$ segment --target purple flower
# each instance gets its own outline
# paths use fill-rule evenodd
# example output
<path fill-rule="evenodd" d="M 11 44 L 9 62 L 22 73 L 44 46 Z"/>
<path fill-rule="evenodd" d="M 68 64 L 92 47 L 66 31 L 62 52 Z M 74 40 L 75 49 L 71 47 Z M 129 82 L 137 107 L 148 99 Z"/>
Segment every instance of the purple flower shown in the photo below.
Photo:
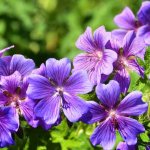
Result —
<path fill-rule="evenodd" d="M 34 106 L 33 100 L 32 102 L 26 95 L 26 91 L 28 86 L 27 78 L 22 78 L 21 74 L 17 71 L 12 74 L 13 75 L 7 76 L 1 76 L 0 85 L 0 106 L 8 106 L 15 110 L 14 111 L 17 119 L 18 113 L 20 116 L 24 116 L 24 117 L 29 124 L 34 127 L 36 127 L 38 123 L 38 121 L 34 120 L 33 110 Z M 18 124 L 19 122 L 19 117 L 18 119 Z"/>
<path fill-rule="evenodd" d="M 105 149 L 112 149 L 115 143 L 116 139 L 116 130 L 118 130 L 125 142 L 129 145 L 135 145 L 137 142 L 137 135 L 145 131 L 144 126 L 134 119 L 128 117 L 131 116 L 137 116 L 143 114 L 147 109 L 148 105 L 142 101 L 142 93 L 138 91 L 135 91 L 129 94 L 128 94 L 121 102 L 119 97 L 120 95 L 120 87 L 117 81 L 111 80 L 108 85 L 100 84 L 96 87 L 96 91 L 97 97 L 101 100 L 101 104 L 97 104 L 96 102 L 89 102 L 88 104 L 90 109 L 89 113 L 85 114 L 86 115 L 82 117 L 82 121 L 86 123 L 91 124 L 97 122 L 98 124 L 97 128 L 94 131 L 90 138 L 91 141 L 93 145 L 97 145 L 99 144 Z"/>
<path fill-rule="evenodd" d="M 68 120 L 72 122 L 78 121 L 81 116 L 88 111 L 87 103 L 77 96 L 77 94 L 84 94 L 89 92 L 92 90 L 92 86 L 88 80 L 87 74 L 83 71 L 74 72 L 71 76 L 70 74 L 71 68 L 71 64 L 69 60 L 66 58 L 60 60 L 56 60 L 56 59 L 51 58 L 46 61 L 46 67 L 43 63 L 39 69 L 34 71 L 35 74 L 32 74 L 29 78 L 29 86 L 27 92 L 28 96 L 32 99 L 38 102 L 34 109 L 35 115 L 38 118 L 44 121 L 46 125 L 50 126 L 58 122 L 59 122 L 60 116 L 61 111 L 63 111 Z"/>
<path fill-rule="evenodd" d="M 0 59 L 0 75 L 4 76 L 8 76 L 12 74 L 16 71 L 18 71 L 23 77 L 29 75 L 32 71 L 34 69 L 35 65 L 34 61 L 31 59 L 27 59 L 22 55 L 16 54 L 11 57 L 12 56 L 6 56 Z"/>
<path fill-rule="evenodd" d="M 1 148 L 4 147 L 14 144 L 14 142 L 12 138 L 11 133 L 15 132 L 17 131 L 19 126 L 18 127 L 19 122 L 18 124 L 18 118 L 15 114 L 14 110 L 10 107 L 0 107 L 0 146 Z"/>
<path fill-rule="evenodd" d="M 126 145 L 128 144 L 124 142 L 120 142 L 118 145 L 116 150 L 136 150 L 136 145 Z"/>
<path fill-rule="evenodd" d="M 135 34 L 132 30 L 125 35 L 123 42 L 121 42 L 113 38 L 108 42 L 106 47 L 113 50 L 118 54 L 118 58 L 116 62 L 114 64 L 114 80 L 118 81 L 119 85 L 120 83 L 121 92 L 127 92 L 128 89 L 130 84 L 130 77 L 129 73 L 132 71 L 134 71 L 138 73 L 141 77 L 144 77 L 144 68 L 139 65 L 136 59 L 140 57 L 143 61 L 144 59 L 144 58 L 146 47 L 145 43 L 142 38 L 138 37 L 137 38 Z"/>
<path fill-rule="evenodd" d="M 13 45 L 11 46 L 10 46 L 1 50 L 0 52 L 0 56 L 1 58 L 4 53 L 12 48 L 14 48 L 14 45 Z"/>
<path fill-rule="evenodd" d="M 147 145 L 146 148 L 146 150 L 150 150 L 150 145 Z"/>
<path fill-rule="evenodd" d="M 123 11 L 114 18 L 114 21 L 117 25 L 118 26 L 122 29 L 127 31 L 129 30 L 133 30 L 135 31 L 142 25 L 141 20 L 140 20 L 134 16 L 133 12 L 132 11 L 129 7 L 126 7 Z"/>
<path fill-rule="evenodd" d="M 139 10 L 137 15 L 139 19 L 140 21 L 141 19 L 142 24 L 150 24 L 150 2 L 148 1 L 144 1 L 146 2 L 143 2 Z"/>
<path fill-rule="evenodd" d="M 114 22 L 118 25 L 117 26 L 121 28 L 121 29 L 114 30 L 113 32 L 112 32 L 114 36 L 119 38 L 123 38 L 127 32 L 132 30 L 136 32 L 137 34 L 137 36 L 144 38 L 145 41 L 149 46 L 150 42 L 150 10 L 150 2 L 143 2 L 141 7 L 137 14 L 137 17 L 135 17 L 133 13 L 130 9 L 131 8 L 127 7 L 119 14 L 114 18 Z"/>
<path fill-rule="evenodd" d="M 100 27 L 95 31 L 93 35 L 92 36 L 92 31 L 90 27 L 87 27 L 86 31 L 79 37 L 76 43 L 76 47 L 86 52 L 87 53 L 83 53 L 76 56 L 73 63 L 74 63 L 75 70 L 85 70 L 88 74 L 90 81 L 94 84 L 100 83 L 101 79 L 101 75 L 109 75 L 113 70 L 113 63 L 117 58 L 117 54 L 113 51 L 109 49 L 105 49 L 105 46 L 108 40 L 109 40 L 110 34 L 106 32 L 104 26 Z"/>

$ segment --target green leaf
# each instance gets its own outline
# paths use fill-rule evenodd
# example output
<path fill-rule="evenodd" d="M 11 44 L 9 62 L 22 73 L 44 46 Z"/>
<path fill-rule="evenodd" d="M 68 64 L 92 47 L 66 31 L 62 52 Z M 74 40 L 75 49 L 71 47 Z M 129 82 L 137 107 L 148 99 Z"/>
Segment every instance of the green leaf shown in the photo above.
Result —
<path fill-rule="evenodd" d="M 135 72 L 130 72 L 130 76 L 131 80 L 130 86 L 128 91 L 130 92 L 136 89 L 137 83 L 137 82 L 140 78 L 140 76 Z"/>
<path fill-rule="evenodd" d="M 143 142 L 149 142 L 150 140 L 147 134 L 147 132 L 140 134 L 140 136 Z"/>

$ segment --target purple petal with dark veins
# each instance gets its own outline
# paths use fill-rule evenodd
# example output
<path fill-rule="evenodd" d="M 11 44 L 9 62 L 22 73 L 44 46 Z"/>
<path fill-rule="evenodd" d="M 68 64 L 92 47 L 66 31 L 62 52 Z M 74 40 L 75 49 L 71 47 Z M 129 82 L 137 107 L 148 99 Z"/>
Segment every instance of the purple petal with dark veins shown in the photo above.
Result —
<path fill-rule="evenodd" d="M 96 92 L 97 96 L 102 103 L 104 105 L 108 107 L 109 108 L 113 108 L 117 102 L 119 98 L 120 94 L 120 90 L 119 83 L 113 80 L 111 80 L 107 85 L 103 84 L 101 84 L 97 85 L 96 90 Z"/>
<path fill-rule="evenodd" d="M 86 52 L 92 53 L 96 48 L 96 45 L 95 45 L 92 33 L 92 29 L 89 27 L 87 27 L 85 32 L 81 35 L 79 37 L 76 42 L 76 46 L 77 48 Z"/>
<path fill-rule="evenodd" d="M 94 42 L 97 48 L 95 49 L 98 50 L 103 51 L 105 47 L 105 45 L 110 38 L 110 34 L 105 31 L 105 27 L 103 26 L 99 27 L 99 28 L 95 30 L 94 34 L 93 38 L 94 36 Z"/>
<path fill-rule="evenodd" d="M 54 87 L 51 86 L 50 81 L 46 78 L 40 75 L 33 74 L 29 77 L 28 81 L 29 79 L 29 85 L 27 91 L 27 95 L 32 99 L 38 99 L 45 98 L 49 97 L 53 95 L 55 90 Z"/>
<path fill-rule="evenodd" d="M 74 68 L 75 71 L 84 70 L 86 71 L 88 75 L 91 82 L 91 83 L 96 84 L 97 84 L 97 79 L 98 77 L 100 81 L 101 77 L 101 74 L 99 74 L 97 68 L 98 70 L 99 65 L 99 61 L 97 57 L 95 56 L 93 55 L 95 54 L 82 54 L 84 53 L 80 54 L 75 57 L 73 62 Z"/>
<path fill-rule="evenodd" d="M 94 131 L 90 138 L 91 143 L 95 146 L 100 144 L 105 150 L 109 150 L 112 149 L 115 143 L 116 139 L 116 135 L 115 128 L 110 119 L 108 120 L 106 120 L 99 125 Z"/>
<path fill-rule="evenodd" d="M 130 59 L 132 60 L 128 60 L 128 66 L 131 71 L 135 71 L 136 72 L 143 78 L 144 78 L 144 68 L 140 66 L 136 60 Z"/>
<path fill-rule="evenodd" d="M 16 115 L 16 110 L 10 107 L 0 107 L 0 134 L 1 132 L 0 137 L 0 146 L 1 148 L 4 147 L 14 144 L 14 142 L 11 135 L 12 132 L 16 132 L 18 130 L 19 126 L 19 119 L 17 113 Z"/>
<path fill-rule="evenodd" d="M 19 106 L 21 113 L 24 117 L 28 123 L 30 125 L 35 128 L 36 127 L 38 126 L 39 121 L 34 119 L 35 118 L 34 115 L 34 109 L 35 105 L 34 101 L 31 100 L 27 98 L 21 102 Z"/>
<path fill-rule="evenodd" d="M 81 119 L 82 122 L 83 120 L 83 122 L 88 124 L 92 124 L 96 122 L 98 122 L 104 119 L 105 117 L 106 119 L 107 113 L 103 107 L 99 104 L 93 101 L 87 101 L 88 106 L 89 108 L 88 112 L 83 115 Z"/>
<path fill-rule="evenodd" d="M 84 71 L 76 71 L 78 72 L 74 72 L 65 83 L 64 85 L 65 91 L 69 92 L 67 93 L 80 94 L 85 94 L 91 91 L 92 91 L 93 86 L 92 85 L 89 80 L 86 72 Z"/>
<path fill-rule="evenodd" d="M 132 92 L 125 97 L 120 103 L 117 109 L 117 112 L 122 115 L 132 116 L 136 116 L 141 115 L 145 112 L 147 111 L 148 105 L 148 104 L 142 101 L 142 93 L 138 91 L 134 91 Z"/>
<path fill-rule="evenodd" d="M 31 59 L 27 59 L 22 55 L 16 54 L 14 55 L 13 55 L 11 60 L 10 67 L 11 73 L 15 73 L 13 72 L 18 71 L 22 76 L 29 75 L 32 71 L 34 69 L 35 65 L 34 61 Z"/>
<path fill-rule="evenodd" d="M 62 100 L 62 108 L 65 115 L 70 122 L 75 122 L 79 120 L 83 115 L 83 114 L 87 113 L 88 109 L 88 106 L 86 102 L 80 98 L 76 96 L 72 95 L 64 94 L 64 96 Z"/>
<path fill-rule="evenodd" d="M 150 2 L 148 1 L 144 2 L 143 1 L 142 5 L 139 10 L 137 14 L 138 18 L 139 19 L 141 23 L 145 24 L 149 23 L 147 24 L 150 24 Z"/>
<path fill-rule="evenodd" d="M 129 31 L 131 32 L 128 32 L 124 38 L 123 43 L 123 53 L 125 57 L 134 56 L 136 56 L 144 60 L 144 57 L 146 49 L 146 45 L 143 39 L 139 37 L 136 37 L 136 35 L 133 31 Z"/>
<path fill-rule="evenodd" d="M 135 28 L 135 17 L 133 13 L 129 7 L 126 7 L 123 11 L 114 18 L 114 22 L 121 28 L 128 30 L 136 29 Z"/>
<path fill-rule="evenodd" d="M 63 83 L 69 76 L 71 69 L 71 63 L 69 59 L 68 58 L 64 58 L 59 60 L 53 59 L 55 58 L 51 58 L 47 60 L 46 63 L 46 68 L 48 77 L 56 84 L 59 85 L 63 85 Z"/>
<path fill-rule="evenodd" d="M 37 104 L 34 109 L 35 117 L 38 119 L 39 118 L 45 121 L 46 124 L 49 125 L 55 124 L 55 123 L 59 117 L 60 115 L 61 98 L 61 97 L 57 95 L 52 95 L 54 96 L 50 97 L 40 100 Z"/>
<path fill-rule="evenodd" d="M 137 135 L 145 131 L 145 130 L 144 126 L 137 121 L 137 120 L 127 117 L 119 116 L 118 118 L 117 116 L 118 129 L 121 135 L 125 141 L 128 145 L 135 145 L 137 142 Z"/>

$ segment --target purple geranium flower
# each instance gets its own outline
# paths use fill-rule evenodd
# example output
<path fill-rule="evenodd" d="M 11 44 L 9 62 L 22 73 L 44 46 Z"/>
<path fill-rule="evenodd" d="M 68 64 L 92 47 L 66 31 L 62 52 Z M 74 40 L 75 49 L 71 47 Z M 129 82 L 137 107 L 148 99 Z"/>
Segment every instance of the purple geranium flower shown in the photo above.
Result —
<path fill-rule="evenodd" d="M 12 75 L 8 76 L 1 76 L 0 85 L 0 106 L 10 106 L 16 113 L 16 119 L 19 113 L 20 116 L 24 116 L 24 117 L 26 120 L 31 126 L 36 127 L 38 122 L 39 121 L 34 120 L 33 109 L 34 105 L 33 101 L 32 101 L 26 96 L 26 92 L 28 85 L 27 79 L 25 76 L 23 79 L 20 73 L 16 71 Z M 19 123 L 19 120 L 18 121 Z"/>
<path fill-rule="evenodd" d="M 127 143 L 125 142 L 120 142 L 117 147 L 116 150 L 136 150 L 136 148 L 137 150 L 136 145 L 127 145 Z"/>
<path fill-rule="evenodd" d="M 27 92 L 28 96 L 37 102 L 38 100 L 38 102 L 34 109 L 35 115 L 38 118 L 42 120 L 47 124 L 45 125 L 52 125 L 56 123 L 60 118 L 61 109 L 62 110 L 69 121 L 73 122 L 78 121 L 81 116 L 88 111 L 87 103 L 77 96 L 77 94 L 84 94 L 89 92 L 92 90 L 92 86 L 88 80 L 87 74 L 84 71 L 74 72 L 70 77 L 71 65 L 70 61 L 66 58 L 59 60 L 59 61 L 55 59 L 51 58 L 46 61 L 46 67 L 43 63 L 39 69 L 33 72 L 39 74 L 32 74 L 29 78 L 29 86 Z"/>
<path fill-rule="evenodd" d="M 114 35 L 119 38 L 123 38 L 127 32 L 132 30 L 136 32 L 138 37 L 139 36 L 142 37 L 149 46 L 150 42 L 150 10 L 150 2 L 146 1 L 148 2 L 143 2 L 141 7 L 137 14 L 137 17 L 135 17 L 133 13 L 129 7 L 127 7 L 119 14 L 114 18 L 114 22 L 122 29 L 118 29 L 113 31 L 113 35 Z"/>
<path fill-rule="evenodd" d="M 112 149 L 115 143 L 116 139 L 116 131 L 117 129 L 120 133 L 125 142 L 129 145 L 135 145 L 137 142 L 137 135 L 145 131 L 144 126 L 134 119 L 128 117 L 131 116 L 137 116 L 143 114 L 147 109 L 148 105 L 142 101 L 142 93 L 138 91 L 135 91 L 129 94 L 128 94 L 121 102 L 119 97 L 120 95 L 120 87 L 117 81 L 111 80 L 108 85 L 100 84 L 96 87 L 96 91 L 97 97 L 101 100 L 101 104 L 97 104 L 96 102 L 90 102 L 88 103 L 90 110 L 91 111 L 83 116 L 82 121 L 86 123 L 92 124 L 93 123 L 98 122 L 98 126 L 94 131 L 90 139 L 93 145 L 97 145 L 99 144 L 105 149 Z"/>
<path fill-rule="evenodd" d="M 10 46 L 1 50 L 0 51 L 0 56 L 1 58 L 4 53 L 12 48 L 14 48 L 14 45 L 13 45 L 11 46 Z"/>
<path fill-rule="evenodd" d="M 18 127 L 19 122 L 18 124 L 18 118 L 15 114 L 14 110 L 10 107 L 0 107 L 0 146 L 1 148 L 4 147 L 14 144 L 14 142 L 12 138 L 11 133 L 15 132 L 17 131 L 19 126 Z"/>
<path fill-rule="evenodd" d="M 104 26 L 100 27 L 94 32 L 94 35 L 92 35 L 92 31 L 90 27 L 87 27 L 86 31 L 79 37 L 76 43 L 77 48 L 78 48 L 86 52 L 87 53 L 83 53 L 76 56 L 73 63 L 74 63 L 75 70 L 83 70 L 87 71 L 90 81 L 94 84 L 100 83 L 101 79 L 101 75 L 109 75 L 113 70 L 113 63 L 117 58 L 117 54 L 113 51 L 109 49 L 105 49 L 105 46 L 109 39 L 110 35 L 110 34 L 106 32 Z"/>
<path fill-rule="evenodd" d="M 144 56 L 146 48 L 146 47 L 145 43 L 143 39 L 139 37 L 136 37 L 135 33 L 132 30 L 125 35 L 123 42 L 121 42 L 115 39 L 112 39 L 108 42 L 106 47 L 113 50 L 118 54 L 118 58 L 116 62 L 114 64 L 114 80 L 118 81 L 120 85 L 121 89 L 121 92 L 127 92 L 128 89 L 130 84 L 130 77 L 129 73 L 130 71 L 134 71 L 138 73 L 141 77 L 144 77 L 144 68 L 139 65 L 136 59 L 140 57 L 143 61 L 144 60 Z"/>
<path fill-rule="evenodd" d="M 12 74 L 16 71 L 18 71 L 23 77 L 29 75 L 32 71 L 34 69 L 35 65 L 34 61 L 31 59 L 27 59 L 22 55 L 16 54 L 11 57 L 12 56 L 6 56 L 0 59 L 0 75 L 7 76 L 11 75 Z"/>

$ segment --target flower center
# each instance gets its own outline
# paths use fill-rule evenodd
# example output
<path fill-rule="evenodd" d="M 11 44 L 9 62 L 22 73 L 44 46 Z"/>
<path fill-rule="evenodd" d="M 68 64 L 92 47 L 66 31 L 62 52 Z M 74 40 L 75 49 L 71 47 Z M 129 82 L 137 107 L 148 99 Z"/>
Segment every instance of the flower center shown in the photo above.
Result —
<path fill-rule="evenodd" d="M 101 51 L 97 51 L 96 54 L 99 59 L 103 58 L 102 57 L 102 52 Z"/>
<path fill-rule="evenodd" d="M 115 129 L 118 129 L 118 125 L 117 120 L 118 115 L 115 110 L 110 110 L 108 116 L 107 120 L 108 119 L 110 119 L 112 124 L 114 125 Z"/>
<path fill-rule="evenodd" d="M 12 94 L 7 91 L 4 91 L 3 93 L 8 99 L 5 105 L 8 106 L 10 105 L 15 107 L 18 108 L 21 101 L 26 99 L 24 98 L 20 98 L 20 97 L 17 92 L 19 91 L 20 93 L 20 89 L 18 90 L 17 88 L 16 93 L 17 94 Z"/>
<path fill-rule="evenodd" d="M 119 62 L 120 64 L 124 66 L 128 67 L 128 62 L 126 58 L 121 56 L 120 55 Z"/>
<path fill-rule="evenodd" d="M 60 95 L 62 95 L 64 91 L 64 88 L 62 87 L 57 87 L 56 90 Z"/>
<path fill-rule="evenodd" d="M 109 117 L 114 118 L 115 118 L 116 114 L 116 111 L 115 110 L 111 110 L 109 113 Z"/>
<path fill-rule="evenodd" d="M 13 95 L 10 97 L 12 102 L 13 100 L 14 102 L 19 100 L 19 96 L 17 95 Z"/>
<path fill-rule="evenodd" d="M 10 105 L 11 105 L 17 108 L 18 106 L 19 108 L 20 99 L 18 95 L 12 95 L 10 98 Z"/>

